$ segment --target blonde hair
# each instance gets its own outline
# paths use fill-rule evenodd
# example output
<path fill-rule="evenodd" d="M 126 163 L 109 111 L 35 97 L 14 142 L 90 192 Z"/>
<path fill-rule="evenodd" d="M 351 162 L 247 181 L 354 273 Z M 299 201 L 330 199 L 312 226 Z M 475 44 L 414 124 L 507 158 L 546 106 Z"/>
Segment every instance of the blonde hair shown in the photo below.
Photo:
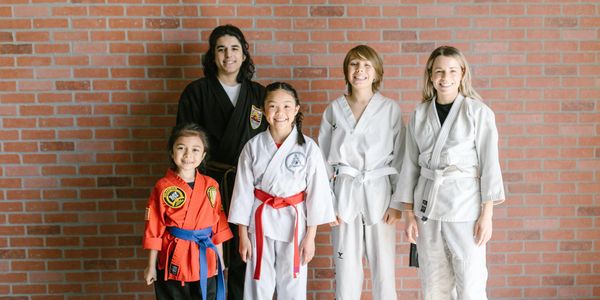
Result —
<path fill-rule="evenodd" d="M 348 79 L 348 67 L 351 60 L 355 59 L 359 59 L 368 60 L 372 65 L 375 71 L 377 78 L 373 81 L 372 86 L 372 90 L 374 93 L 378 91 L 382 81 L 384 72 L 382 59 L 374 49 L 366 45 L 359 45 L 349 50 L 343 62 L 343 68 L 345 81 L 348 91 L 348 95 L 352 95 L 352 87 Z"/>
<path fill-rule="evenodd" d="M 426 64 L 426 68 L 424 74 L 424 85 L 422 93 L 422 102 L 426 102 L 430 101 L 438 95 L 431 80 L 432 69 L 435 59 L 440 56 L 453 57 L 460 65 L 463 73 L 458 92 L 466 97 L 481 100 L 481 96 L 476 92 L 472 86 L 471 79 L 471 72 L 467 61 L 463 54 L 456 48 L 451 46 L 440 46 L 431 53 Z"/>

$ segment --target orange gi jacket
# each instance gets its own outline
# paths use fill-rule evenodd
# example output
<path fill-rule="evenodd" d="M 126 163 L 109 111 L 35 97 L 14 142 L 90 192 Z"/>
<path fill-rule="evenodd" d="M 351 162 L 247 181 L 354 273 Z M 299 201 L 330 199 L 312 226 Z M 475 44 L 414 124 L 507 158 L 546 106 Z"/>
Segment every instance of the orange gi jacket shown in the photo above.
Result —
<path fill-rule="evenodd" d="M 233 237 L 228 225 L 225 213 L 222 207 L 218 184 L 214 179 L 196 172 L 194 190 L 173 171 L 169 169 L 166 175 L 157 182 L 150 196 L 146 212 L 146 224 L 143 245 L 144 249 L 152 249 L 159 250 L 157 266 L 162 270 L 166 268 L 165 274 L 168 280 L 175 280 L 185 282 L 198 281 L 200 272 L 199 267 L 199 250 L 197 244 L 191 241 L 181 240 L 170 235 L 166 228 L 171 226 L 191 230 L 197 230 L 212 227 L 212 241 L 216 246 Z M 208 278 L 217 274 L 217 257 L 214 251 L 207 249 Z"/>

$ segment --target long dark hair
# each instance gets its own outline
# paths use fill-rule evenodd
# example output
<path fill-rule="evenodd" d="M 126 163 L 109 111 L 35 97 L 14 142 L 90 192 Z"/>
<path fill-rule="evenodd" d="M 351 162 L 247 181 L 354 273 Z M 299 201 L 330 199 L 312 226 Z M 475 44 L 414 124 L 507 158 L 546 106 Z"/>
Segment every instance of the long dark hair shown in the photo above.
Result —
<path fill-rule="evenodd" d="M 209 37 L 209 48 L 204 56 L 203 55 L 202 61 L 205 76 L 215 78 L 218 74 L 218 68 L 215 62 L 215 53 L 217 40 L 223 36 L 228 35 L 236 38 L 240 43 L 243 53 L 246 58 L 242 63 L 241 67 L 236 79 L 238 83 L 241 83 L 244 79 L 251 80 L 255 72 L 255 68 L 249 51 L 249 45 L 240 29 L 232 25 L 229 24 L 223 25 L 214 28 Z"/>
<path fill-rule="evenodd" d="M 181 124 L 174 127 L 173 128 L 169 137 L 167 145 L 167 150 L 169 154 L 170 166 L 171 170 L 177 171 L 177 166 L 172 158 L 173 151 L 173 147 L 176 141 L 181 137 L 196 136 L 200 138 L 204 146 L 204 151 L 208 154 L 209 147 L 207 135 L 204 131 L 198 124 L 194 123 L 184 123 L 186 124 Z M 205 158 L 200 165 L 204 164 Z"/>
<path fill-rule="evenodd" d="M 296 106 L 300 106 L 300 102 L 297 91 L 288 83 L 284 82 L 274 82 L 266 86 L 265 100 L 268 94 L 277 90 L 283 90 L 290 94 L 294 98 Z M 303 113 L 299 110 L 296 116 L 294 121 L 298 134 L 297 143 L 302 146 L 305 142 L 304 136 L 302 132 Z"/>

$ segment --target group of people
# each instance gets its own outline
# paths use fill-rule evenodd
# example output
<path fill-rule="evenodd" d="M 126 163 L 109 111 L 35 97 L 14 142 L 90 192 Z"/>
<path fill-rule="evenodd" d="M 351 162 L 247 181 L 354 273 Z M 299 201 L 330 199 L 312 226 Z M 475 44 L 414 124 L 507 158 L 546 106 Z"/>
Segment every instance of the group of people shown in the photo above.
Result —
<path fill-rule="evenodd" d="M 443 46 L 432 51 L 425 68 L 422 100 L 404 127 L 398 103 L 379 93 L 384 73 L 382 59 L 373 48 L 362 44 L 349 50 L 343 62 L 344 77 L 347 88 L 344 94 L 330 103 L 323 113 L 317 142 L 302 133 L 303 116 L 297 91 L 287 82 L 273 82 L 265 87 L 253 81 L 254 67 L 244 35 L 236 26 L 225 25 L 214 28 L 209 38 L 209 48 L 203 59 L 204 77 L 188 84 L 179 101 L 177 124 L 173 129 L 167 147 L 172 166 L 153 188 L 146 208 L 143 247 L 149 250 L 148 263 L 143 275 L 147 284 L 154 284 L 156 299 L 273 299 L 305 299 L 307 292 L 307 265 L 314 256 L 317 225 L 332 225 L 332 236 L 336 299 L 360 299 L 363 286 L 363 256 L 371 270 L 373 299 L 396 299 L 396 221 L 403 220 L 407 240 L 417 245 L 423 299 L 486 299 L 487 272 L 485 246 L 491 237 L 493 206 L 505 199 L 498 155 L 498 136 L 493 112 L 483 103 L 471 84 L 471 73 L 465 57 L 455 47 Z M 224 278 L 224 264 L 227 268 L 227 287 Z"/>

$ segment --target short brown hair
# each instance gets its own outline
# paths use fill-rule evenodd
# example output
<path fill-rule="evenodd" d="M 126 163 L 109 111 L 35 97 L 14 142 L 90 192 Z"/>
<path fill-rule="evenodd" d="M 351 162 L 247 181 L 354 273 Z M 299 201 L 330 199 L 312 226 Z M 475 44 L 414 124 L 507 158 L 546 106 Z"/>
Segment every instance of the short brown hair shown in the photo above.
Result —
<path fill-rule="evenodd" d="M 382 81 L 384 72 L 382 59 L 374 49 L 366 45 L 359 45 L 349 50 L 343 62 L 343 68 L 345 80 L 349 95 L 353 94 L 352 93 L 352 88 L 350 83 L 348 80 L 348 67 L 351 60 L 356 59 L 362 59 L 370 61 L 375 71 L 377 78 L 373 82 L 372 86 L 372 90 L 374 93 L 378 91 Z"/>

